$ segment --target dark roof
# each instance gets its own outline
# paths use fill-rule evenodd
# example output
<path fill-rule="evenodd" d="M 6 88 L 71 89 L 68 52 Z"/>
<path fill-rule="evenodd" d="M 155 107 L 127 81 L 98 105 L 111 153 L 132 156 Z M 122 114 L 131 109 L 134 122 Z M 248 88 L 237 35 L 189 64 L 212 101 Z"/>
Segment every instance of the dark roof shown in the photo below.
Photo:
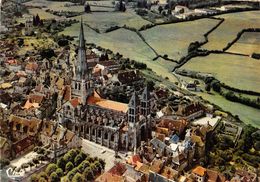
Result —
<path fill-rule="evenodd" d="M 142 78 L 141 75 L 140 75 L 138 70 L 134 70 L 130 71 L 122 72 L 118 73 L 118 80 L 123 84 L 129 83 L 133 82 L 138 81 Z"/>

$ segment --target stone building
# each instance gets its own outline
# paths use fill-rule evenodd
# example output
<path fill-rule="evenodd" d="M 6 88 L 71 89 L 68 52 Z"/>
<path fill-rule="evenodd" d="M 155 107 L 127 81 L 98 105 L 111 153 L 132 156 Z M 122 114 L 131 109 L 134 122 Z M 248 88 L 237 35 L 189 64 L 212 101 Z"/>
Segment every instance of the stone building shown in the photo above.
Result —
<path fill-rule="evenodd" d="M 75 69 L 73 77 L 71 81 L 71 85 L 66 85 L 58 97 L 57 110 L 58 122 L 70 129 L 82 137 L 115 150 L 133 150 L 137 148 L 141 145 L 141 141 L 146 141 L 151 135 L 151 130 L 150 103 L 150 94 L 147 87 L 143 90 L 142 94 L 138 96 L 136 92 L 134 92 L 130 100 L 129 104 L 122 103 L 110 100 L 104 99 L 95 91 L 94 80 L 91 74 L 91 69 L 88 68 L 88 63 L 86 59 L 86 51 L 83 27 L 82 22 L 81 25 L 79 39 L 78 57 L 75 63 Z"/>

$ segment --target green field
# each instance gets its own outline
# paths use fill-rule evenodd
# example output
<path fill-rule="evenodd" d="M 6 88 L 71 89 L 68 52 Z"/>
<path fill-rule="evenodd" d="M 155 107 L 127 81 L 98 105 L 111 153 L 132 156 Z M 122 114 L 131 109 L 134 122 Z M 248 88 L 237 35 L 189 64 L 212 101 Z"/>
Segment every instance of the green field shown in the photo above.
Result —
<path fill-rule="evenodd" d="M 240 39 L 228 49 L 228 52 L 236 53 L 240 53 L 250 55 L 253 53 L 260 53 L 260 32 L 246 32 L 244 33 L 243 33 Z"/>
<path fill-rule="evenodd" d="M 89 14 L 85 14 L 81 16 L 75 17 L 72 18 L 80 20 L 81 18 L 82 17 L 85 23 L 89 24 L 92 28 L 98 29 L 102 32 L 113 26 L 122 26 L 127 25 L 128 27 L 132 27 L 138 29 L 139 29 L 144 25 L 151 23 L 143 19 L 139 16 L 132 10 L 127 10 L 127 11 L 123 13 L 121 12 L 102 12 L 94 13 L 96 12 Z"/>
<path fill-rule="evenodd" d="M 254 126 L 260 128 L 260 112 L 259 110 L 242 104 L 229 101 L 224 98 L 216 93 L 215 95 L 208 94 L 204 92 L 205 93 L 197 92 L 199 93 L 195 93 L 200 96 L 204 99 L 209 101 L 210 102 L 215 104 L 222 108 L 222 109 L 231 113 L 234 115 L 238 115 L 239 117 L 244 123 L 253 125 Z"/>
<path fill-rule="evenodd" d="M 89 28 L 89 27 L 85 26 L 84 28 L 86 40 L 89 43 L 94 43 L 99 46 L 109 49 L 116 53 L 118 52 L 127 58 L 133 59 L 140 62 L 144 62 L 145 64 L 159 75 L 161 75 L 164 77 L 168 77 L 171 81 L 175 82 L 176 78 L 172 74 L 170 71 L 175 64 L 175 63 L 163 60 L 164 59 L 159 59 L 156 61 L 151 60 L 156 56 L 154 52 L 146 45 L 136 33 L 125 29 L 120 29 L 109 33 L 99 34 Z M 66 28 L 63 32 L 59 33 L 62 34 L 74 36 L 78 36 L 79 32 L 79 24 L 74 24 L 73 26 Z"/>
<path fill-rule="evenodd" d="M 46 12 L 42 9 L 36 8 L 29 8 L 31 9 L 27 9 L 29 10 L 29 14 L 36 16 L 37 14 L 39 15 L 41 19 L 57 19 L 61 18 L 50 13 Z"/>
<path fill-rule="evenodd" d="M 249 57 L 233 55 L 225 54 L 210 54 L 209 56 L 203 57 L 197 57 L 192 59 L 181 68 L 200 72 L 211 73 L 218 79 L 228 85 L 232 87 L 238 88 L 244 90 L 250 90 L 258 92 L 260 91 L 260 79 L 259 75 L 260 65 L 260 61 L 253 59 Z"/>
<path fill-rule="evenodd" d="M 171 59 L 179 60 L 183 56 L 187 54 L 188 47 L 191 42 L 198 41 L 205 41 L 203 35 L 217 24 L 220 20 L 206 19 L 202 19 L 194 21 L 178 23 L 158 26 L 141 32 L 146 40 L 158 53 L 162 55 L 167 54 Z"/>
<path fill-rule="evenodd" d="M 234 13 L 230 14 L 226 14 L 219 16 L 217 16 L 225 19 L 225 20 L 215 31 L 210 34 L 208 38 L 209 42 L 203 46 L 204 49 L 213 50 L 221 50 L 230 42 L 235 39 L 238 33 L 239 32 L 243 29 L 250 28 L 259 28 L 260 26 L 260 11 L 248 11 L 246 12 Z"/>

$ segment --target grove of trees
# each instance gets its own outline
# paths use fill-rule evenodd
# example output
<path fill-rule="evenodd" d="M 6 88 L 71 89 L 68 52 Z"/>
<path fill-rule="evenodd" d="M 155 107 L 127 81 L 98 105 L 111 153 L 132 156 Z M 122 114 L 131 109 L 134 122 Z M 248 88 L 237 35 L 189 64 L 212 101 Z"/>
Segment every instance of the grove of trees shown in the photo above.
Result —
<path fill-rule="evenodd" d="M 48 182 L 48 181 L 53 182 L 58 182 L 62 179 L 69 182 L 69 181 L 76 182 L 90 181 L 94 180 L 97 176 L 101 174 L 105 167 L 105 163 L 104 160 L 97 158 L 98 157 L 93 158 L 78 149 L 72 149 L 68 151 L 68 152 L 58 159 L 56 163 L 50 163 L 45 170 L 46 171 L 43 171 L 38 174 L 33 174 L 31 177 L 31 182 L 45 181 Z"/>

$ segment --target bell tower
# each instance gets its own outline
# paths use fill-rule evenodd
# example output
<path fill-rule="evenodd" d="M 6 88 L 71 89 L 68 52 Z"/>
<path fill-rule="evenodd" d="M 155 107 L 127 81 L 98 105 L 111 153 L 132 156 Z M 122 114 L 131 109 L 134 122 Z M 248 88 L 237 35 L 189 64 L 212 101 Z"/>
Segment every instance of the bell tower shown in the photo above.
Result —
<path fill-rule="evenodd" d="M 72 81 L 72 94 L 75 98 L 76 97 L 80 98 L 82 104 L 84 105 L 86 104 L 86 100 L 89 95 L 92 94 L 92 90 L 91 76 L 88 69 L 86 55 L 86 48 L 84 34 L 83 23 L 81 18 L 80 32 L 79 37 L 78 55 L 77 58 L 75 62 L 75 72 Z"/>

